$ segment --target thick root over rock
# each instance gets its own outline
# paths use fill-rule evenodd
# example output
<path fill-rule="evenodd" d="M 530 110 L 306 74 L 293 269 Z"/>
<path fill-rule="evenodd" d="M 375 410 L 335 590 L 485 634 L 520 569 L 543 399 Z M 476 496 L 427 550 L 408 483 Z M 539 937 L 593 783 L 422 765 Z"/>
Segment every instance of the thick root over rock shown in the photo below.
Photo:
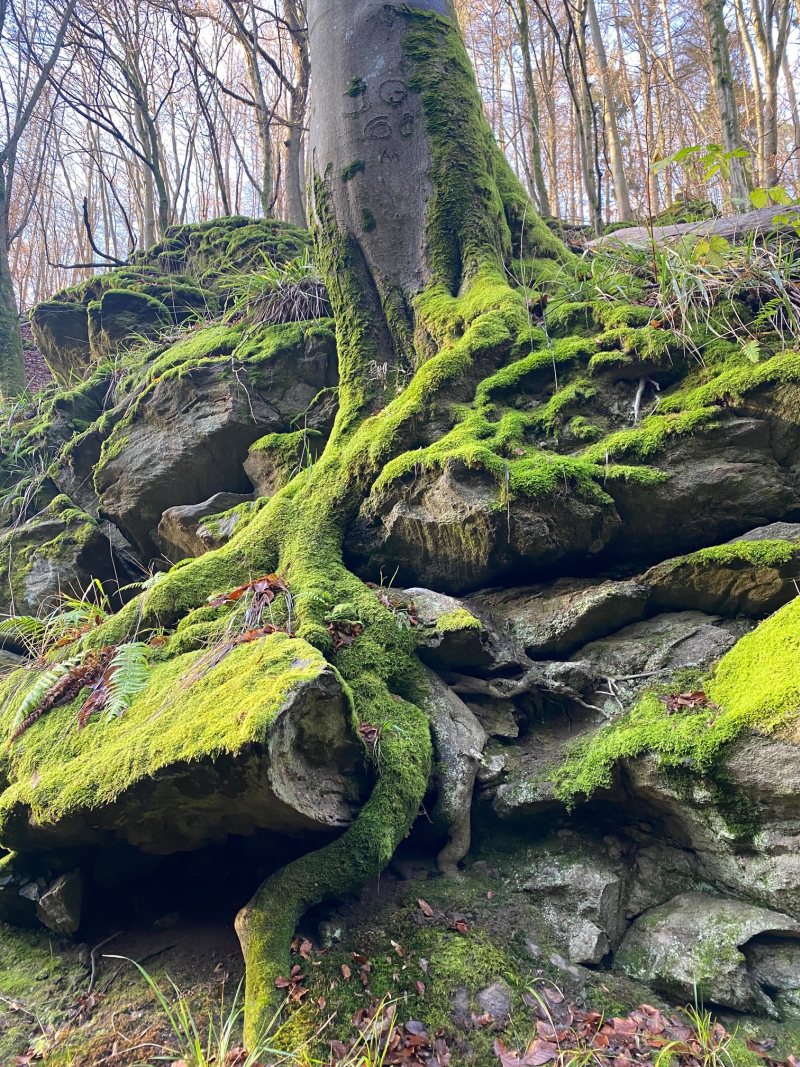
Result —
<path fill-rule="evenodd" d="M 385 868 L 416 817 L 426 789 L 431 763 L 431 743 L 428 721 L 419 709 L 399 698 L 388 696 L 389 706 L 376 749 L 379 776 L 372 794 L 351 827 L 336 841 L 297 860 L 268 878 L 235 919 L 246 967 L 245 1016 L 245 1043 L 250 1050 L 257 1049 L 280 1012 L 281 995 L 275 981 L 290 970 L 289 948 L 297 923 L 309 908 L 329 898 L 357 890 Z"/>

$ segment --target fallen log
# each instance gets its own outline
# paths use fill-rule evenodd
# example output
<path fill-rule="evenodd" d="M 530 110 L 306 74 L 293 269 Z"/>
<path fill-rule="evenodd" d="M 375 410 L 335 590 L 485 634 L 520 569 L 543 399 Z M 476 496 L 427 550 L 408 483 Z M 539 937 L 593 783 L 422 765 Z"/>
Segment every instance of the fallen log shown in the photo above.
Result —
<path fill-rule="evenodd" d="M 764 234 L 796 231 L 800 222 L 800 210 L 797 206 L 779 207 L 775 205 L 743 213 L 691 222 L 652 227 L 642 226 L 621 229 L 589 242 L 587 248 L 609 247 L 615 244 L 623 244 L 634 247 L 647 247 L 654 241 L 659 244 L 687 236 L 707 237 L 720 236 L 732 242 L 740 241 L 752 233 Z"/>

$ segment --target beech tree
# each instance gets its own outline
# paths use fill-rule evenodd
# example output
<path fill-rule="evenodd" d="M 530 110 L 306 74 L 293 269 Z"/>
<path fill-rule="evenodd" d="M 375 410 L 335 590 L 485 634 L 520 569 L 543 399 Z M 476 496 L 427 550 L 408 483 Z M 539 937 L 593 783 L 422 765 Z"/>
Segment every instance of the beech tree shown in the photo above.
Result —
<path fill-rule="evenodd" d="M 415 669 L 393 619 L 343 561 L 343 533 L 386 466 L 408 463 L 424 443 L 431 413 L 471 399 L 476 383 L 508 356 L 529 318 L 523 294 L 510 285 L 505 269 L 513 254 L 558 260 L 569 255 L 537 216 L 488 127 L 473 74 L 448 0 L 424 0 L 410 5 L 372 4 L 364 0 L 311 1 L 308 11 L 312 82 L 310 149 L 313 194 L 310 207 L 317 238 L 318 258 L 336 318 L 341 403 L 330 441 L 313 469 L 267 505 L 251 538 L 262 538 L 263 561 L 291 573 L 302 637 L 325 648 L 328 638 L 322 605 L 331 600 L 351 604 L 365 626 L 357 654 L 343 667 L 360 719 L 381 724 L 380 769 L 374 791 L 353 824 L 337 841 L 288 865 L 267 880 L 236 920 L 246 962 L 246 1042 L 252 1048 L 277 1007 L 276 977 L 289 971 L 288 949 L 296 923 L 309 907 L 332 895 L 357 888 L 386 865 L 415 818 L 424 793 L 431 756 L 431 737 L 419 690 L 408 686 Z M 461 811 L 448 818 L 453 844 L 446 861 L 453 866 L 469 845 Z M 202 597 L 216 565 L 203 558 L 191 564 L 193 589 Z"/>

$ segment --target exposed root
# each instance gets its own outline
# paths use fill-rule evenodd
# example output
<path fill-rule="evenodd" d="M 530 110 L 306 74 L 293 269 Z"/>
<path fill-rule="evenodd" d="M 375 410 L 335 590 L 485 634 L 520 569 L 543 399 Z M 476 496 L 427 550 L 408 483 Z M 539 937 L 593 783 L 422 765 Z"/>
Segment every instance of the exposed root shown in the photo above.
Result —
<path fill-rule="evenodd" d="M 431 761 L 431 742 L 427 719 L 417 707 L 387 694 L 387 714 L 381 730 L 379 777 L 371 796 L 350 828 L 334 842 L 295 861 L 268 878 L 236 917 L 236 928 L 245 958 L 246 976 L 244 1037 L 247 1048 L 257 1048 L 279 1013 L 281 998 L 275 981 L 290 970 L 289 945 L 300 918 L 310 907 L 334 896 L 356 891 L 386 867 L 417 815 L 427 785 Z"/>
<path fill-rule="evenodd" d="M 436 774 L 439 797 L 431 816 L 435 826 L 448 834 L 448 841 L 437 857 L 438 867 L 445 873 L 456 874 L 458 864 L 468 852 L 471 839 L 471 804 L 476 774 L 488 736 L 474 714 L 443 680 L 432 671 L 426 670 L 426 679 L 429 687 L 426 709 L 430 719 L 437 759 Z"/>

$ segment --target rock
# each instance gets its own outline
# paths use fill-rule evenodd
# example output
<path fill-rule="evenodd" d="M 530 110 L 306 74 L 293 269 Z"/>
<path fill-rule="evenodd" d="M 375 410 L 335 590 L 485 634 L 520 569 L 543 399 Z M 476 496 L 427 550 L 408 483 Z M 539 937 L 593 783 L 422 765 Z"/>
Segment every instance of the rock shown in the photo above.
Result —
<path fill-rule="evenodd" d="M 183 374 L 163 378 L 147 388 L 138 401 L 133 418 L 128 421 L 119 412 L 119 423 L 104 446 L 105 459 L 96 467 L 94 476 L 104 515 L 113 520 L 146 558 L 155 552 L 155 530 L 167 508 L 204 501 L 218 492 L 247 493 L 251 487 L 242 466 L 250 445 L 267 430 L 283 430 L 299 412 L 306 410 L 320 390 L 335 383 L 337 363 L 333 335 L 310 330 L 300 347 L 289 345 L 278 349 L 268 358 L 236 373 L 229 360 L 188 364 Z"/>
<path fill-rule="evenodd" d="M 677 781 L 662 772 L 655 761 L 648 756 L 625 763 L 625 787 L 641 810 L 659 819 L 663 834 L 693 857 L 697 879 L 720 890 L 785 913 L 800 921 L 800 758 L 797 743 L 790 739 L 755 735 L 733 742 L 711 778 L 695 773 L 682 776 Z"/>
<path fill-rule="evenodd" d="M 254 487 L 257 496 L 271 496 L 291 480 L 292 476 L 317 459 L 324 447 L 327 436 L 319 430 L 306 429 L 282 433 L 268 434 L 256 441 L 250 448 L 243 467 Z"/>
<path fill-rule="evenodd" d="M 432 670 L 427 670 L 425 677 L 428 690 L 425 703 L 425 710 L 430 720 L 437 762 L 435 775 L 438 797 L 431 816 L 432 824 L 441 832 L 447 833 L 448 841 L 437 858 L 440 868 L 452 871 L 468 852 L 471 838 L 471 802 L 477 771 L 482 761 L 482 753 L 488 738 L 481 724 L 462 700 Z"/>
<path fill-rule="evenodd" d="M 741 615 L 762 616 L 772 613 L 795 596 L 800 575 L 800 545 L 793 551 L 788 544 L 770 546 L 771 551 L 748 551 L 755 538 L 743 539 L 744 546 L 740 551 L 734 547 L 735 543 L 701 551 L 656 565 L 645 574 L 642 580 L 651 587 L 650 608 L 661 611 L 692 609 L 728 617 Z"/>
<path fill-rule="evenodd" d="M 768 937 L 764 937 L 750 942 L 744 949 L 749 969 L 758 983 L 762 986 L 775 1001 L 782 1016 L 792 1018 L 800 1018 L 800 941 Z"/>
<path fill-rule="evenodd" d="M 220 492 L 198 504 L 179 505 L 168 509 L 164 512 L 158 525 L 157 540 L 164 555 L 173 563 L 185 558 L 199 555 L 219 545 L 211 542 L 211 531 L 205 528 L 207 532 L 205 538 L 201 533 L 204 519 L 218 514 L 252 499 L 249 495 Z"/>
<path fill-rule="evenodd" d="M 769 997 L 761 990 L 756 977 L 748 968 L 746 958 L 741 949 L 754 938 L 766 934 L 800 938 L 800 924 L 786 915 L 736 901 L 694 892 L 682 894 L 642 915 L 629 929 L 615 957 L 615 963 L 633 978 L 651 985 L 661 992 L 690 999 L 697 995 L 710 1002 L 741 1011 L 760 1011 L 775 1014 L 775 1009 Z"/>
<path fill-rule="evenodd" d="M 775 522 L 764 526 L 758 527 L 733 539 L 729 543 L 734 544 L 744 541 L 782 540 L 794 543 L 800 543 L 800 523 L 780 522 Z"/>
<path fill-rule="evenodd" d="M 631 918 L 666 902 L 688 889 L 703 888 L 693 855 L 687 851 L 660 843 L 638 849 L 635 857 L 626 909 L 627 916 Z"/>
<path fill-rule="evenodd" d="M 694 667 L 707 668 L 732 647 L 738 639 L 753 626 L 744 620 L 728 621 L 695 611 L 683 611 L 659 614 L 652 618 L 625 627 L 611 636 L 594 641 L 582 647 L 572 658 L 590 663 L 599 673 L 616 678 Z"/>
<path fill-rule="evenodd" d="M 496 479 L 484 471 L 453 461 L 442 471 L 424 472 L 390 485 L 367 500 L 345 538 L 349 565 L 367 577 L 398 570 L 398 579 L 405 584 L 429 586 L 455 596 L 513 576 L 517 579 L 574 565 L 600 553 L 610 541 L 619 522 L 612 508 L 580 497 L 576 491 L 537 499 L 518 498 L 507 508 L 497 508 L 500 494 Z"/>
<path fill-rule="evenodd" d="M 648 597 L 648 588 L 640 581 L 607 581 L 571 579 L 560 579 L 551 584 L 482 592 L 465 600 L 465 606 L 486 611 L 495 622 L 497 630 L 509 632 L 531 657 L 541 659 L 568 654 L 588 642 L 612 633 L 644 618 Z"/>
<path fill-rule="evenodd" d="M 80 926 L 83 898 L 83 879 L 79 870 L 74 870 L 58 877 L 39 898 L 36 908 L 37 917 L 44 925 L 59 935 L 70 935 L 75 933 Z"/>
<path fill-rule="evenodd" d="M 7 751 L 0 755 L 0 772 L 7 784 L 0 797 L 0 844 L 18 851 L 126 842 L 154 855 L 187 850 L 259 829 L 305 835 L 309 844 L 315 834 L 334 832 L 348 826 L 367 788 L 363 770 L 363 749 L 353 734 L 351 712 L 338 677 L 317 651 L 304 641 L 278 633 L 234 648 L 215 666 L 205 665 L 204 652 L 185 654 L 150 667 L 148 685 L 133 701 L 123 717 L 72 736 L 69 749 L 54 752 L 47 738 L 73 727 L 75 711 L 71 705 L 51 710 L 44 732 L 38 722 L 25 734 L 25 754 L 38 769 L 35 781 L 28 772 L 17 778 Z M 187 684 L 197 670 L 202 670 L 202 680 Z"/>
<path fill-rule="evenodd" d="M 611 859 L 607 853 L 574 835 L 565 840 L 547 840 L 536 850 L 530 850 L 520 857 L 517 877 L 525 891 L 534 895 L 541 918 L 550 931 L 554 941 L 573 964 L 598 964 L 619 941 L 625 928 L 625 906 L 628 884 L 628 875 L 624 865 Z"/>
<path fill-rule="evenodd" d="M 132 579 L 134 575 L 130 565 L 113 547 L 98 523 L 86 513 L 74 507 L 66 497 L 58 496 L 35 517 L 0 535 L 0 562 L 7 579 L 0 602 L 0 611 L 9 614 L 41 614 L 42 609 L 51 610 L 60 602 L 62 593 L 80 598 L 89 587 L 93 578 L 114 587 Z"/>
<path fill-rule="evenodd" d="M 131 289 L 106 289 L 99 301 L 88 304 L 88 331 L 92 358 L 98 360 L 132 345 L 141 343 L 142 338 L 149 339 L 156 337 L 174 322 L 169 310 L 159 299 Z"/>
<path fill-rule="evenodd" d="M 755 527 L 781 518 L 800 508 L 800 499 L 792 472 L 777 461 L 773 452 L 772 427 L 767 419 L 731 418 L 715 426 L 699 427 L 690 435 L 674 438 L 658 458 L 657 467 L 670 476 L 657 484 L 643 484 L 633 479 L 613 480 L 605 488 L 613 498 L 622 525 L 605 555 L 628 566 L 639 561 L 648 562 L 719 543 Z"/>
<path fill-rule="evenodd" d="M 514 645 L 500 629 L 487 625 L 482 613 L 475 613 L 466 602 L 428 589 L 413 586 L 399 594 L 398 605 L 403 601 L 409 602 L 418 621 L 413 630 L 421 658 L 435 670 L 484 675 L 512 670 L 520 667 L 520 656 Z M 387 595 L 392 598 L 391 590 Z"/>
<path fill-rule="evenodd" d="M 13 854 L 0 857 L 0 920 L 18 925 L 28 926 L 35 925 L 37 920 L 36 909 L 37 902 L 46 889 L 49 875 L 47 864 L 31 857 Z"/>
<path fill-rule="evenodd" d="M 511 988 L 505 980 L 499 979 L 488 986 L 478 991 L 476 998 L 482 1012 L 490 1014 L 496 1021 L 501 1023 L 508 1019 L 511 1012 L 513 998 Z"/>
<path fill-rule="evenodd" d="M 82 378 L 90 361 L 90 348 L 86 308 L 82 304 L 63 301 L 46 301 L 34 307 L 31 317 L 33 337 L 47 364 L 59 384 L 68 385 L 71 381 Z"/>

